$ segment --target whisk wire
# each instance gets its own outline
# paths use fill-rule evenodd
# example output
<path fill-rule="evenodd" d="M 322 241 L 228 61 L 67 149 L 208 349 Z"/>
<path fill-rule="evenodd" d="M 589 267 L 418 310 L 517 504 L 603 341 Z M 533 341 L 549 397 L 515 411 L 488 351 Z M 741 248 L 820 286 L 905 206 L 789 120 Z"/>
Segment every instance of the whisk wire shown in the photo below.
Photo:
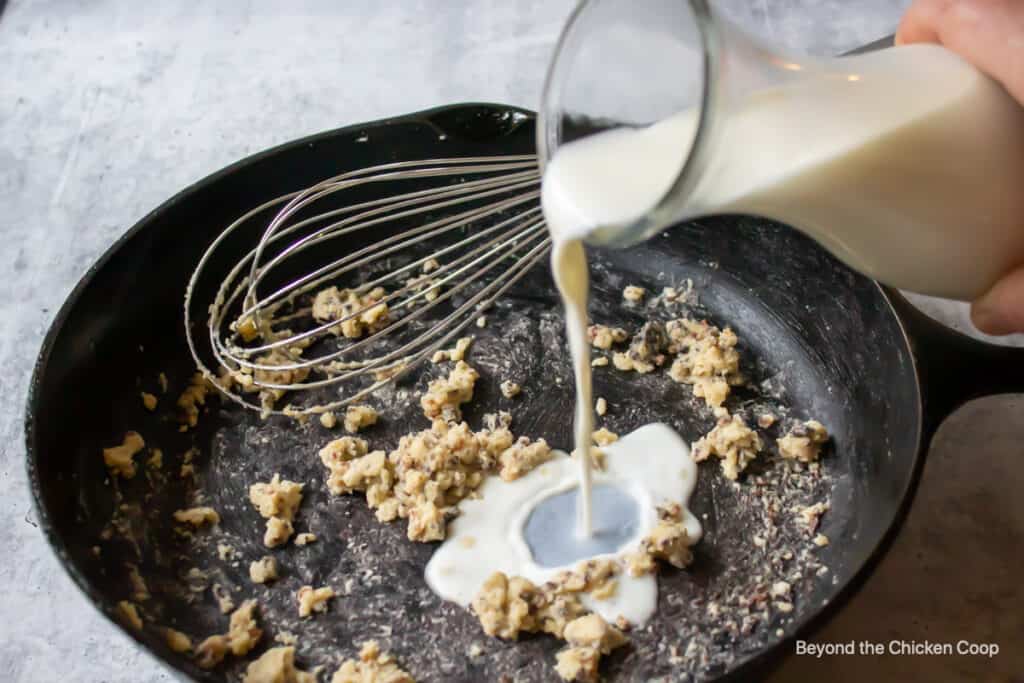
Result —
<path fill-rule="evenodd" d="M 396 162 L 341 173 L 302 190 L 276 197 L 245 213 L 215 238 L 200 260 L 185 292 L 186 340 L 202 374 L 233 400 L 263 413 L 310 414 L 338 408 L 360 400 L 414 369 L 459 335 L 487 308 L 525 276 L 551 249 L 539 204 L 539 172 L 533 155 L 451 158 Z M 193 334 L 192 318 L 198 282 L 212 276 L 214 257 L 232 234 L 257 228 L 270 209 L 276 211 L 260 230 L 258 240 L 219 278 L 212 301 L 203 308 L 216 375 L 205 363 Z M 336 386 L 336 390 L 314 404 L 276 406 L 286 392 L 304 392 Z M 300 255 L 311 263 L 298 276 L 286 275 L 283 284 L 275 273 Z M 395 188 L 409 181 L 420 187 L 375 197 L 366 195 L 374 187 Z M 330 245 L 363 235 L 370 238 L 354 250 Z M 261 294 L 263 284 L 279 281 Z M 318 308 L 321 295 L 329 305 Z"/>

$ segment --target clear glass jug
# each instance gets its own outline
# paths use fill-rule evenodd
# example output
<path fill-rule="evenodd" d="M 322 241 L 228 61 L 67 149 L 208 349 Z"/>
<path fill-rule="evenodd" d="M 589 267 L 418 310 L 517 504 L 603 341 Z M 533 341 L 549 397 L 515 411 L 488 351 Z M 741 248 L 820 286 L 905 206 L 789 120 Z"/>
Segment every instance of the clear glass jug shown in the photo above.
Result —
<path fill-rule="evenodd" d="M 628 247 L 679 221 L 717 213 L 758 214 L 801 229 L 855 269 L 894 286 L 936 296 L 971 299 L 983 293 L 1003 274 L 1024 261 L 1024 110 L 1001 87 L 954 54 L 938 46 L 906 46 L 835 59 L 794 58 L 765 47 L 719 16 L 706 0 L 582 0 L 562 33 L 545 85 L 538 126 L 538 148 L 545 171 L 545 212 L 551 191 L 587 226 L 587 242 Z M 558 182 L 548 183 L 559 167 Z"/>

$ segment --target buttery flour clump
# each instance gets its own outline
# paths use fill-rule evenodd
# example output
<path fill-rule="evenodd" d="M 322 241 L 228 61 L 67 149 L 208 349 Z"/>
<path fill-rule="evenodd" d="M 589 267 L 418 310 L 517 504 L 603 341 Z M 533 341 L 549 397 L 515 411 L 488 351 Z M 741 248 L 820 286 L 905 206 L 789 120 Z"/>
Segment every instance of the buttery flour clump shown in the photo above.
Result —
<path fill-rule="evenodd" d="M 501 383 L 500 388 L 502 395 L 506 398 L 513 398 L 521 393 L 521 385 L 510 380 L 506 380 Z"/>
<path fill-rule="evenodd" d="M 267 547 L 276 547 L 287 542 L 293 532 L 292 522 L 302 499 L 303 484 L 280 479 L 280 475 L 276 473 L 270 482 L 253 484 L 249 491 L 250 502 L 254 505 L 262 516 L 267 519 L 266 530 L 263 541 Z"/>
<path fill-rule="evenodd" d="M 415 683 L 413 677 L 399 667 L 392 656 L 386 653 L 381 653 L 377 642 L 371 640 L 362 644 L 358 660 L 346 660 L 331 679 L 331 683 Z"/>
<path fill-rule="evenodd" d="M 141 630 L 143 626 L 143 622 L 138 612 L 137 606 L 130 601 L 122 600 L 117 605 L 119 615 L 122 621 L 136 630 Z"/>
<path fill-rule="evenodd" d="M 504 573 L 496 572 L 486 580 L 473 600 L 471 606 L 485 632 L 489 635 L 508 640 L 517 640 L 520 633 L 543 632 L 561 637 L 567 624 L 585 611 L 576 595 L 541 589 L 525 578 L 517 576 L 507 577 Z"/>
<path fill-rule="evenodd" d="M 569 623 L 564 629 L 564 637 L 570 646 L 556 655 L 557 662 L 556 670 L 561 678 L 570 681 L 598 681 L 598 668 L 600 657 L 625 644 L 628 640 L 618 629 L 608 623 L 597 614 L 588 614 Z"/>
<path fill-rule="evenodd" d="M 626 558 L 629 574 L 637 576 L 653 572 L 656 568 L 656 560 L 663 560 L 676 567 L 683 568 L 690 564 L 693 557 L 690 548 L 696 541 L 690 538 L 683 523 L 683 509 L 677 502 L 658 508 L 659 522 L 641 542 L 639 550 Z"/>
<path fill-rule="evenodd" d="M 163 631 L 165 642 L 171 651 L 178 653 L 185 653 L 192 649 L 192 640 L 187 634 L 170 628 L 164 628 Z"/>
<path fill-rule="evenodd" d="M 290 348 L 287 352 L 276 349 L 269 353 L 256 358 L 256 362 L 268 366 L 280 366 L 274 369 L 260 369 L 255 371 L 252 376 L 258 384 L 274 384 L 287 385 L 300 383 L 310 375 L 310 369 L 305 367 L 289 368 L 287 366 L 294 363 L 302 351 L 302 346 L 298 345 Z M 285 389 L 273 388 L 256 385 L 264 417 L 269 414 L 280 399 L 287 393 Z M 254 391 L 253 385 L 243 386 L 244 391 Z"/>
<path fill-rule="evenodd" d="M 516 640 L 521 632 L 545 632 L 567 641 L 570 647 L 558 654 L 556 670 L 564 680 L 596 681 L 600 657 L 625 643 L 626 639 L 620 630 L 606 622 L 598 614 L 587 614 L 578 597 L 578 593 L 613 585 L 612 578 L 618 570 L 614 562 L 596 561 L 583 564 L 572 572 L 564 572 L 553 581 L 540 588 L 523 577 L 509 577 L 498 571 L 486 580 L 471 605 L 486 634 L 508 640 Z"/>
<path fill-rule="evenodd" d="M 441 418 L 450 422 L 457 422 L 462 420 L 460 405 L 469 401 L 473 398 L 473 390 L 479 375 L 476 370 L 464 361 L 458 361 L 447 377 L 437 379 L 429 383 L 427 392 L 421 397 L 421 404 L 425 416 L 429 419 Z"/>
<path fill-rule="evenodd" d="M 635 371 L 642 374 L 648 373 L 663 365 L 666 359 L 666 352 L 669 347 L 669 340 L 664 323 L 655 321 L 649 321 L 643 325 L 639 332 L 632 339 L 627 352 L 613 354 L 613 364 L 617 369 L 625 371 Z"/>
<path fill-rule="evenodd" d="M 264 385 L 290 385 L 300 383 L 310 376 L 310 367 L 291 367 L 299 361 L 305 349 L 312 343 L 311 339 L 296 340 L 287 346 L 275 348 L 267 353 L 255 358 L 254 363 L 260 365 L 260 370 L 247 367 L 224 374 L 218 382 L 224 387 L 233 385 L 245 393 L 258 393 L 263 417 L 268 416 L 278 401 L 287 393 L 286 389 L 269 387 Z M 284 329 L 272 333 L 266 332 L 274 339 L 285 339 L 295 335 L 290 329 Z"/>
<path fill-rule="evenodd" d="M 623 289 L 623 300 L 633 303 L 641 303 L 646 295 L 646 289 L 635 285 L 629 285 Z"/>
<path fill-rule="evenodd" d="M 220 515 L 211 507 L 196 507 L 175 511 L 173 514 L 175 521 L 192 526 L 194 528 L 198 528 L 207 524 L 218 524 L 220 521 Z"/>
<path fill-rule="evenodd" d="M 133 478 L 136 473 L 136 466 L 132 458 L 145 448 L 145 441 L 139 433 L 130 431 L 125 434 L 121 445 L 110 448 L 103 449 L 104 462 L 112 474 L 115 474 L 127 479 Z"/>
<path fill-rule="evenodd" d="M 697 321 L 685 318 L 669 321 L 665 327 L 669 340 L 668 352 L 677 354 L 669 372 L 670 377 L 677 382 L 693 385 L 694 395 L 703 399 L 710 408 L 720 408 L 733 387 L 742 383 L 743 378 L 739 371 L 739 355 L 735 347 L 738 340 L 734 332 L 728 328 L 721 330 L 705 321 Z"/>
<path fill-rule="evenodd" d="M 699 462 L 714 454 L 720 457 L 722 470 L 727 478 L 735 480 L 763 447 L 762 441 L 757 433 L 750 429 L 739 415 L 721 417 L 713 430 L 692 445 L 692 455 L 695 461 Z"/>
<path fill-rule="evenodd" d="M 596 324 L 588 327 L 587 332 L 588 340 L 593 347 L 603 350 L 608 350 L 615 344 L 619 344 L 625 342 L 628 338 L 628 334 L 625 329 Z"/>
<path fill-rule="evenodd" d="M 362 294 L 358 290 L 342 289 L 332 286 L 317 293 L 312 304 L 312 314 L 315 320 L 322 323 L 334 321 L 343 321 L 328 330 L 333 334 L 351 339 L 359 338 L 367 332 L 375 332 L 384 328 L 389 321 L 388 316 L 389 311 L 387 303 L 381 301 L 386 297 L 385 290 L 380 286 Z"/>
<path fill-rule="evenodd" d="M 395 481 L 394 468 L 388 460 L 386 452 L 381 450 L 368 453 L 368 443 L 361 438 L 351 437 L 343 437 L 329 443 L 320 450 L 319 455 L 322 462 L 329 470 L 328 489 L 335 495 L 349 494 L 358 491 L 366 491 L 367 501 L 371 509 L 378 509 L 378 518 L 383 517 L 379 509 L 391 499 Z M 394 519 L 395 515 L 385 512 L 383 516 Z"/>
<path fill-rule="evenodd" d="M 258 627 L 253 613 L 256 606 L 256 600 L 247 600 L 230 615 L 229 630 L 226 634 L 210 636 L 197 646 L 195 652 L 196 662 L 199 667 L 206 669 L 211 669 L 221 662 L 229 651 L 237 657 L 245 655 L 254 648 L 262 636 L 262 630 Z"/>
<path fill-rule="evenodd" d="M 276 561 L 273 556 L 267 555 L 251 563 L 249 567 L 249 575 L 251 580 L 255 583 L 263 584 L 274 580 L 278 578 L 278 570 Z"/>
<path fill-rule="evenodd" d="M 591 559 L 580 563 L 571 570 L 562 571 L 551 581 L 545 584 L 544 589 L 550 591 L 555 591 L 562 594 L 573 593 L 588 593 L 597 600 L 602 600 L 610 598 L 616 593 L 618 585 L 617 577 L 621 572 L 620 562 L 616 559 Z"/>
<path fill-rule="evenodd" d="M 329 470 L 328 489 L 336 495 L 365 491 L 368 504 L 382 523 L 400 518 L 408 520 L 408 539 L 419 541 L 444 540 L 448 521 L 457 513 L 457 504 L 476 490 L 487 475 L 498 470 L 506 480 L 516 479 L 550 457 L 550 449 L 543 440 L 516 439 L 505 425 L 474 432 L 465 423 L 453 424 L 437 418 L 429 429 L 402 437 L 397 449 L 387 454 L 381 450 L 370 452 L 366 440 L 350 437 L 334 440 L 320 450 L 320 459 Z"/>
<path fill-rule="evenodd" d="M 799 521 L 813 534 L 817 529 L 820 522 L 820 518 L 830 509 L 830 504 L 827 500 L 803 507 L 797 509 L 798 517 Z"/>
<path fill-rule="evenodd" d="M 294 647 L 288 646 L 270 648 L 256 660 L 248 665 L 241 683 L 317 683 L 317 677 L 315 673 L 305 672 L 297 668 L 294 662 Z"/>
<path fill-rule="evenodd" d="M 436 351 L 431 358 L 431 362 L 435 363 L 440 363 L 448 361 L 460 361 L 464 360 L 467 352 L 474 339 L 472 336 L 461 338 L 457 340 L 456 344 L 453 348 Z"/>
<path fill-rule="evenodd" d="M 329 587 L 314 588 L 311 586 L 307 585 L 301 587 L 297 593 L 296 597 L 298 604 L 298 613 L 300 617 L 306 617 L 311 615 L 315 612 L 324 612 L 327 608 L 327 602 L 336 595 L 334 590 Z"/>
<path fill-rule="evenodd" d="M 192 377 L 189 384 L 176 401 L 176 405 L 178 412 L 178 419 L 182 426 L 183 430 L 197 425 L 201 407 L 205 405 L 208 393 L 213 388 L 203 375 L 197 372 Z"/>
<path fill-rule="evenodd" d="M 454 425 L 436 419 L 431 429 L 403 437 L 388 458 L 395 468 L 396 478 L 395 495 L 398 505 L 398 515 L 408 518 L 408 537 L 412 540 L 441 540 L 445 539 L 447 521 L 457 513 L 456 505 L 476 490 L 489 472 L 493 471 L 501 460 L 503 454 L 515 445 L 514 437 L 507 428 L 474 432 L 464 423 Z"/>
<path fill-rule="evenodd" d="M 158 402 L 157 396 L 147 392 L 141 392 L 141 398 L 144 406 L 148 411 L 152 412 L 156 410 Z"/>
<path fill-rule="evenodd" d="M 543 438 L 532 442 L 526 437 L 520 437 L 499 455 L 500 470 L 499 475 L 504 481 L 513 481 L 523 476 L 539 465 L 549 460 L 553 457 L 551 449 Z"/>
<path fill-rule="evenodd" d="M 783 458 L 795 460 L 804 463 L 815 462 L 819 457 L 822 446 L 829 438 L 828 432 L 822 424 L 814 420 L 809 420 L 790 429 L 788 433 L 778 440 L 779 453 Z"/>
<path fill-rule="evenodd" d="M 375 425 L 378 419 L 378 413 L 373 407 L 366 405 L 352 405 L 347 408 L 344 419 L 344 427 L 347 432 L 353 434 L 358 432 L 365 427 Z"/>

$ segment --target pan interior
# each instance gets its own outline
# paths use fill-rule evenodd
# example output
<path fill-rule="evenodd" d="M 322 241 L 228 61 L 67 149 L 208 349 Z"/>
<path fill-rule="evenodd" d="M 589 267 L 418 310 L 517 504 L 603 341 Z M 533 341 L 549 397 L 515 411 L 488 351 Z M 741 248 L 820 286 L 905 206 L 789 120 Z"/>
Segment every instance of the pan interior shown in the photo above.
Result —
<path fill-rule="evenodd" d="M 208 594 L 216 582 L 238 602 L 255 596 L 268 633 L 296 632 L 302 663 L 334 666 L 364 639 L 381 638 L 410 671 L 427 680 L 490 680 L 515 672 L 518 681 L 548 680 L 556 641 L 531 637 L 514 646 L 485 637 L 471 614 L 432 595 L 421 576 L 434 546 L 406 541 L 403 524 L 378 524 L 360 496 L 330 496 L 316 450 L 336 436 L 313 421 L 301 426 L 212 400 L 195 431 L 178 433 L 172 404 L 193 370 L 182 336 L 181 294 L 198 254 L 225 223 L 261 201 L 335 172 L 339 156 L 352 150 L 357 131 L 325 137 L 316 145 L 294 145 L 206 184 L 153 215 L 94 272 L 59 319 L 44 353 L 30 408 L 30 459 L 45 524 L 77 581 L 109 612 L 132 592 L 125 565 L 137 563 L 153 597 L 142 605 L 148 623 L 172 626 L 198 638 L 226 631 L 226 620 Z M 914 371 L 901 329 L 879 289 L 788 228 L 752 218 L 724 217 L 679 226 L 630 251 L 593 251 L 593 320 L 637 329 L 649 317 L 671 317 L 666 311 L 624 307 L 621 288 L 632 283 L 654 291 L 692 281 L 696 299 L 676 311 L 735 328 L 749 385 L 730 397 L 729 409 L 753 416 L 767 410 L 788 419 L 819 419 L 834 434 L 819 477 L 791 474 L 773 451 L 784 421 L 767 431 L 768 451 L 737 486 L 722 477 L 715 461 L 702 464 L 692 507 L 706 528 L 691 569 L 661 574 L 658 616 L 603 668 L 610 680 L 641 681 L 684 669 L 708 676 L 731 670 L 819 611 L 863 564 L 891 523 L 911 477 L 918 436 L 919 406 Z M 478 429 L 486 412 L 511 411 L 514 432 L 569 446 L 573 393 L 560 307 L 546 267 L 538 267 L 489 314 L 468 358 L 483 376 L 464 418 Z M 640 375 L 607 369 L 595 373 L 595 391 L 612 405 L 603 425 L 622 434 L 653 420 L 666 422 L 691 442 L 714 426 L 714 418 L 690 390 L 659 373 Z M 275 550 L 282 578 L 268 587 L 251 584 L 248 563 L 269 552 L 261 544 L 263 521 L 246 499 L 249 485 L 278 475 L 307 485 L 295 528 L 318 534 L 317 544 Z M 414 395 L 444 369 L 433 365 L 374 396 L 382 422 L 365 433 L 373 448 L 393 448 L 401 435 L 427 427 Z M 136 430 L 166 455 L 160 473 L 145 469 L 132 481 L 110 481 L 100 451 L 119 442 L 126 430 Z M 433 125 L 398 122 L 374 132 L 381 146 L 358 145 L 358 154 L 440 155 Z M 182 506 L 202 503 L 218 509 L 222 523 L 186 542 L 173 532 L 169 514 Z M 158 630 L 148 627 L 139 636 L 149 647 L 193 676 L 226 681 L 245 667 L 233 659 L 210 674 L 168 651 Z M 743 610 L 769 579 L 792 577 L 794 612 Z M 339 594 L 328 612 L 310 621 L 297 619 L 294 594 L 301 585 L 332 586 Z M 512 130 L 510 139 L 447 135 L 443 154 L 466 154 L 526 145 L 522 130 Z M 828 499 L 832 505 L 820 528 L 832 541 L 825 549 L 812 546 L 790 508 Z M 119 509 L 135 541 L 101 540 L 102 532 Z M 199 494 L 177 475 L 184 452 L 193 447 Z M 828 570 L 795 572 L 785 553 L 809 553 Z M 497 385 L 508 378 L 522 385 L 524 393 L 512 401 L 501 396 Z M 158 393 L 161 403 L 153 414 L 142 408 L 139 391 Z M 162 371 L 170 380 L 170 391 L 160 395 L 157 377 Z M 228 560 L 218 558 L 218 546 L 232 547 Z M 209 578 L 197 582 L 193 566 Z"/>

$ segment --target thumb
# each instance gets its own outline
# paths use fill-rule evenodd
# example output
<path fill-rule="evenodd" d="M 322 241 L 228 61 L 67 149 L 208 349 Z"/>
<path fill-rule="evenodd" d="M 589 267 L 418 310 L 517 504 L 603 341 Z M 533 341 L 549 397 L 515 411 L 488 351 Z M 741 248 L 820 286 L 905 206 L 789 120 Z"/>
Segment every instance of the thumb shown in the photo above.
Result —
<path fill-rule="evenodd" d="M 985 294 L 973 303 L 971 309 L 971 320 L 980 331 L 993 335 L 1004 335 L 1016 332 L 1024 332 L 1024 265 L 1004 277 Z"/>

